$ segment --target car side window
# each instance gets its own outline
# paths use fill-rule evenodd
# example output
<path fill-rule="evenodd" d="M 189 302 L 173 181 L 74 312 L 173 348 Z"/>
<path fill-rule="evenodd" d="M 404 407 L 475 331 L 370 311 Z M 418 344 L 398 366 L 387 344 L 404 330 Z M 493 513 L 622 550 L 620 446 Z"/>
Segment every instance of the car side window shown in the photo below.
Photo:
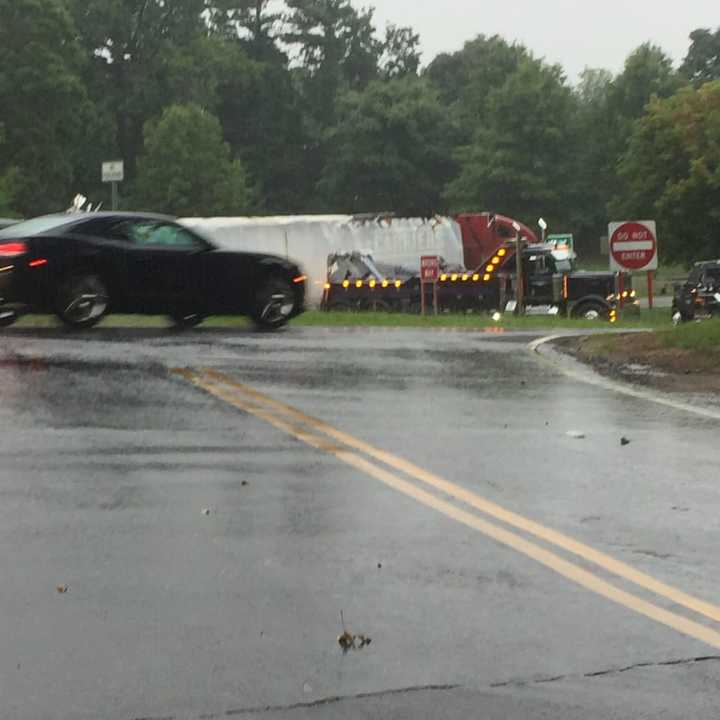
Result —
<path fill-rule="evenodd" d="M 159 247 L 166 247 L 180 249 L 200 249 L 204 246 L 191 232 L 179 226 L 168 224 L 158 224 L 152 230 L 146 240 L 147 244 Z"/>
<path fill-rule="evenodd" d="M 120 224 L 113 229 L 113 233 L 125 239 L 135 246 L 149 248 L 169 248 L 183 250 L 204 249 L 204 244 L 197 237 L 184 228 L 172 224 L 148 220 L 146 221 L 128 221 Z"/>

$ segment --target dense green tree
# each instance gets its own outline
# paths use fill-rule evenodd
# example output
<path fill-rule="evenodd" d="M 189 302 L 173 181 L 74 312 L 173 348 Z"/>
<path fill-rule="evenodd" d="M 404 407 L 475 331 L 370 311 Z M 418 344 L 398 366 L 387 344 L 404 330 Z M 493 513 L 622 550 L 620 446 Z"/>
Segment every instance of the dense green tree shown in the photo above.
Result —
<path fill-rule="evenodd" d="M 5 217 L 14 215 L 13 184 L 13 180 L 14 172 L 9 170 L 0 175 L 0 216 Z"/>
<path fill-rule="evenodd" d="M 218 119 L 198 105 L 175 105 L 167 108 L 159 119 L 147 122 L 144 132 L 144 150 L 139 160 L 134 202 L 138 208 L 180 215 L 244 215 L 253 208 L 253 198 L 245 171 L 240 161 L 232 160 L 229 146 L 223 140 L 221 127 Z"/>
<path fill-rule="evenodd" d="M 567 229 L 574 232 L 579 250 L 583 254 L 596 254 L 599 250 L 599 238 L 607 232 L 607 203 L 616 191 L 617 181 L 615 147 L 612 134 L 614 121 L 608 109 L 609 95 L 614 76 L 608 70 L 587 68 L 581 73 L 580 80 L 575 89 L 576 107 L 574 116 L 568 117 L 568 124 L 574 123 L 574 132 L 578 140 L 571 163 L 572 175 L 572 205 L 568 207 L 570 214 Z"/>
<path fill-rule="evenodd" d="M 353 212 L 379 212 L 388 210 L 411 215 L 415 214 L 428 215 L 440 209 L 442 188 L 453 168 L 448 137 L 448 120 L 435 91 L 428 83 L 413 75 L 384 82 L 376 81 L 362 91 L 348 91 L 340 97 L 338 109 L 338 124 L 329 132 L 329 153 L 320 184 L 320 194 L 326 201 L 326 208 Z"/>
<path fill-rule="evenodd" d="M 259 61 L 275 61 L 280 57 L 287 59 L 277 46 L 278 33 L 283 21 L 283 15 L 272 0 L 214 0 L 214 8 L 211 14 L 214 30 L 231 39 L 240 39 L 250 57 Z"/>
<path fill-rule="evenodd" d="M 300 98 L 285 61 L 279 58 L 265 60 L 245 60 L 240 71 L 227 75 L 219 90 L 221 99 L 218 114 L 222 123 L 226 139 L 230 144 L 236 157 L 240 158 L 257 184 L 258 208 L 264 212 L 302 212 L 310 197 L 304 160 L 305 129 Z"/>
<path fill-rule="evenodd" d="M 597 167 L 597 172 L 603 183 L 613 185 L 615 189 L 607 198 L 608 203 L 625 196 L 629 190 L 623 184 L 623 177 L 617 173 L 619 159 L 626 153 L 637 120 L 644 116 L 648 103 L 654 98 L 669 98 L 683 85 L 683 80 L 673 68 L 672 59 L 658 46 L 647 43 L 642 45 L 628 56 L 622 73 L 615 78 L 608 89 L 606 116 L 597 122 L 607 124 L 605 151 L 606 163 Z"/>
<path fill-rule="evenodd" d="M 420 45 L 420 36 L 409 27 L 399 27 L 390 23 L 386 28 L 385 38 L 381 60 L 381 73 L 383 78 L 388 79 L 418 74 L 421 60 Z"/>
<path fill-rule="evenodd" d="M 175 0 L 171 3 L 160 0 L 67 0 L 72 8 L 85 52 L 92 64 L 89 76 L 90 93 L 98 100 L 104 114 L 111 119 L 115 136 L 114 152 L 125 160 L 130 178 L 134 175 L 135 162 L 143 141 L 143 126 L 148 119 L 157 115 L 169 104 L 195 102 L 212 107 L 217 101 L 216 89 L 225 58 L 222 43 L 213 41 L 206 20 L 209 4 L 208 0 Z"/>
<path fill-rule="evenodd" d="M 574 179 L 572 173 L 574 150 L 577 143 L 568 120 L 574 113 L 574 98 L 560 68 L 527 58 L 521 61 L 517 71 L 510 75 L 503 84 L 490 91 L 487 100 L 487 111 L 470 144 L 459 151 L 460 173 L 448 186 L 447 197 L 453 210 L 466 211 L 492 209 L 516 216 L 534 225 L 540 214 L 556 228 L 567 223 Z"/>
<path fill-rule="evenodd" d="M 301 103 L 298 119 L 303 125 L 302 129 L 304 137 L 302 162 L 305 180 L 304 186 L 308 191 L 305 197 L 305 208 L 313 211 L 325 206 L 322 199 L 313 193 L 328 157 L 327 130 L 335 124 L 337 98 L 347 90 L 361 90 L 377 77 L 379 60 L 382 53 L 382 45 L 376 36 L 372 20 L 373 10 L 356 10 L 349 0 L 287 0 L 289 11 L 286 18 L 287 31 L 283 38 L 297 53 L 298 64 L 294 70 L 294 78 L 300 93 Z"/>
<path fill-rule="evenodd" d="M 14 212 L 13 208 L 14 202 L 14 182 L 15 168 L 0 169 L 0 216 L 4 217 L 12 215 Z M 2 152 L 3 146 L 5 142 L 5 138 L 3 125 L 0 122 L 0 155 Z"/>
<path fill-rule="evenodd" d="M 61 0 L 0 0 L 0 93 L 5 141 L 0 147 L 0 175 L 5 177 L 5 186 L 9 185 L 8 174 L 13 167 L 12 191 L 14 208 L 25 216 L 65 208 L 79 181 L 77 169 L 87 141 L 87 126 L 92 120 L 93 110 L 88 100 L 83 81 L 83 56 L 75 40 L 77 33 L 70 16 Z"/>
<path fill-rule="evenodd" d="M 685 88 L 671 98 L 664 100 L 657 98 L 651 101 L 646 115 L 637 123 L 629 148 L 620 165 L 620 174 L 629 192 L 614 202 L 613 211 L 617 216 L 653 218 L 657 220 L 661 251 L 665 258 L 674 261 L 688 261 L 720 256 L 720 81 L 705 84 L 698 89 Z"/>
<path fill-rule="evenodd" d="M 382 47 L 375 34 L 372 10 L 356 10 L 349 0 L 288 0 L 289 13 L 287 17 L 288 30 L 285 36 L 285 41 L 297 47 L 300 60 L 303 89 L 314 115 L 322 126 L 330 125 L 334 117 L 335 98 L 342 89 L 361 89 L 377 76 Z"/>
<path fill-rule="evenodd" d="M 488 111 L 489 95 L 504 85 L 508 78 L 517 71 L 522 61 L 529 59 L 530 55 L 522 45 L 509 43 L 499 36 L 488 37 L 481 35 L 465 44 L 462 50 L 452 54 L 440 54 L 431 62 L 426 71 L 427 76 L 438 90 L 441 100 L 457 119 L 463 142 L 469 142 L 477 128 L 483 121 Z"/>
<path fill-rule="evenodd" d="M 696 85 L 720 79 L 720 26 L 714 32 L 709 29 L 698 29 L 691 33 L 690 37 L 691 43 L 688 53 L 680 69 L 681 74 Z"/>
<path fill-rule="evenodd" d="M 684 83 L 674 69 L 672 59 L 659 47 L 650 43 L 645 43 L 628 56 L 622 73 L 615 78 L 610 87 L 608 97 L 609 111 L 619 119 L 618 130 L 631 132 L 633 122 L 643 115 L 647 104 L 654 95 L 661 98 L 672 96 Z"/>

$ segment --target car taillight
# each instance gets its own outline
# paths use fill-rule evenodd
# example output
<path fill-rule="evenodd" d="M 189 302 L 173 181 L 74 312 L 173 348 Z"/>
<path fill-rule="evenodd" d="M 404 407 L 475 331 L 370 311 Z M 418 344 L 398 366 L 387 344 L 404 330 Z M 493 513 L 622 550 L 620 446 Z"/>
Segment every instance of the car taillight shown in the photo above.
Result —
<path fill-rule="evenodd" d="M 11 258 L 26 254 L 28 251 L 28 245 L 24 242 L 19 242 L 15 241 L 15 242 L 0 243 L 0 258 Z"/>

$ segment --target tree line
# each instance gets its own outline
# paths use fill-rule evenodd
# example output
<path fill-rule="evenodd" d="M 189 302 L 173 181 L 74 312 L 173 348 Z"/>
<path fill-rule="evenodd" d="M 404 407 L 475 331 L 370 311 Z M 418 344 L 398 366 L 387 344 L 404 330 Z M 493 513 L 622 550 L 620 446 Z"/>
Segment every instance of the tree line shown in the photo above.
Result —
<path fill-rule="evenodd" d="M 610 218 L 657 218 L 665 259 L 685 261 L 720 253 L 720 29 L 693 32 L 687 57 L 678 69 L 660 47 L 647 43 L 632 52 L 617 76 L 603 69 L 585 69 L 576 85 L 569 82 L 562 68 L 537 57 L 526 47 L 497 36 L 478 35 L 457 52 L 441 54 L 422 65 L 419 37 L 410 26 L 377 27 L 372 10 L 339 0 L 0 0 L 0 215 L 28 216 L 64 208 L 77 190 L 108 205 L 109 193 L 99 177 L 101 161 L 123 158 L 127 174 L 121 190 L 123 206 L 182 215 L 324 212 L 420 214 L 495 210 L 534 224 L 541 214 L 554 230 L 572 232 L 593 251 Z"/>

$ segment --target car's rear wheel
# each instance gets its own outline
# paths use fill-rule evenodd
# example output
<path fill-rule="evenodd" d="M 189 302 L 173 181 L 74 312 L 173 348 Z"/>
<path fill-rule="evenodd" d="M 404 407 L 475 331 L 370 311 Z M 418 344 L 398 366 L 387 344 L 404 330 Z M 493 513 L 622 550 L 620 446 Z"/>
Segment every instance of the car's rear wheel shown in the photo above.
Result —
<path fill-rule="evenodd" d="M 206 319 L 205 315 L 197 313 L 184 313 L 179 311 L 170 315 L 171 322 L 176 329 L 189 329 L 198 326 Z"/>
<path fill-rule="evenodd" d="M 254 306 L 251 317 L 258 328 L 269 330 L 280 328 L 286 324 L 295 310 L 297 302 L 295 291 L 290 282 L 281 277 L 271 275 L 261 286 L 256 294 Z"/>
<path fill-rule="evenodd" d="M 109 309 L 110 299 L 107 288 L 99 276 L 88 273 L 74 276 L 65 281 L 61 286 L 57 296 L 56 313 L 62 322 L 69 327 L 79 329 L 91 327 L 100 322 Z"/>

